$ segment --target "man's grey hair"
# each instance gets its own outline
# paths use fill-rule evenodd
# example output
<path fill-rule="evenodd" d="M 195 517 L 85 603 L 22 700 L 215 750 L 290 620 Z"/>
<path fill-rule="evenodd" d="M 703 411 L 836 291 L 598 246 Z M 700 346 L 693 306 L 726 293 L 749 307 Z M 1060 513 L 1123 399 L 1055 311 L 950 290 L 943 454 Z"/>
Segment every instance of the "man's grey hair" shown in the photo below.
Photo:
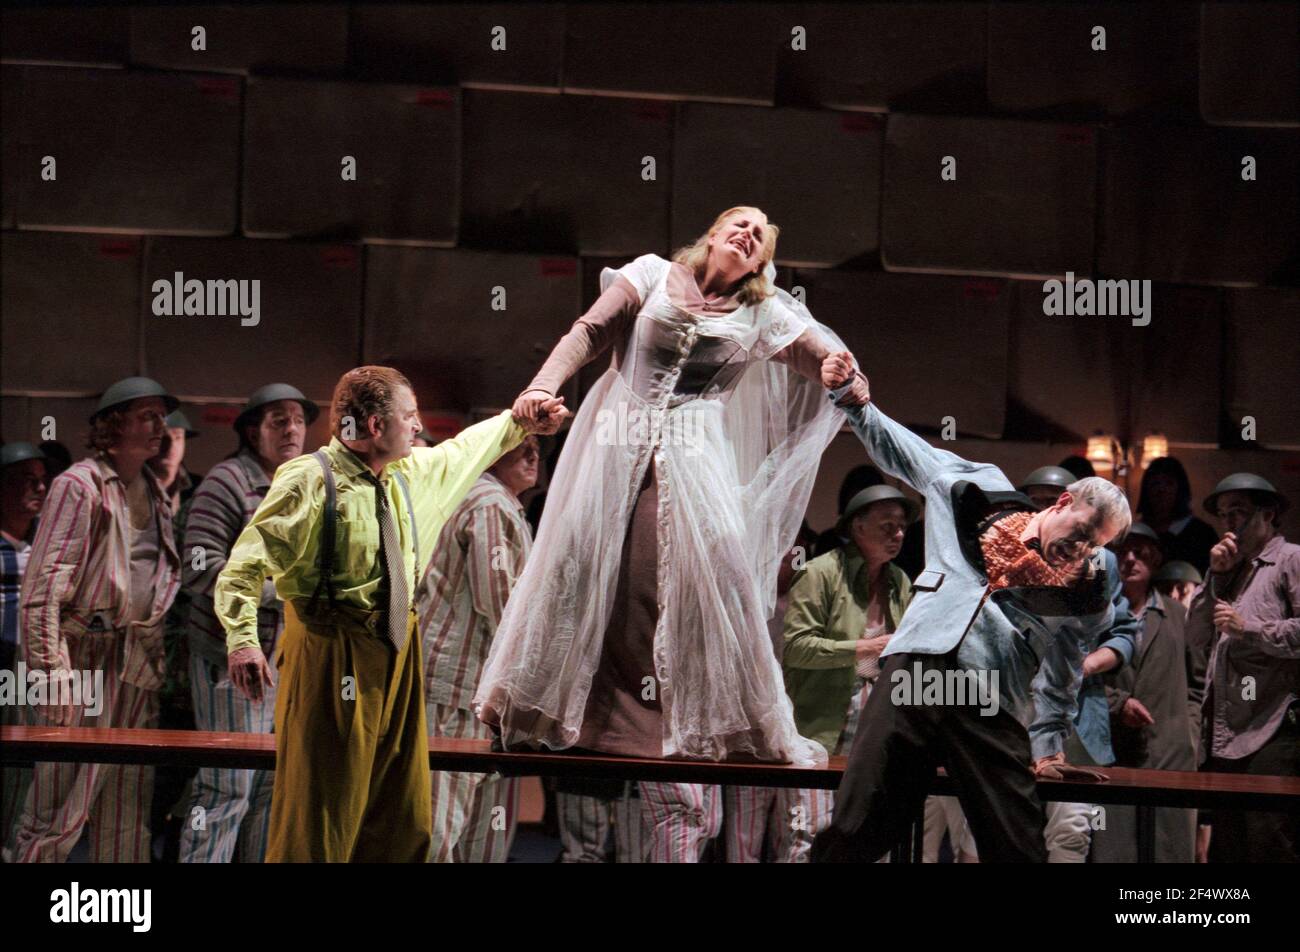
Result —
<path fill-rule="evenodd" d="M 1130 506 L 1125 494 L 1117 485 L 1104 478 L 1095 476 L 1081 479 L 1069 485 L 1066 489 L 1076 501 L 1090 506 L 1095 509 L 1105 524 L 1114 524 L 1117 528 L 1114 541 L 1121 540 L 1126 534 L 1131 524 L 1132 518 Z"/>

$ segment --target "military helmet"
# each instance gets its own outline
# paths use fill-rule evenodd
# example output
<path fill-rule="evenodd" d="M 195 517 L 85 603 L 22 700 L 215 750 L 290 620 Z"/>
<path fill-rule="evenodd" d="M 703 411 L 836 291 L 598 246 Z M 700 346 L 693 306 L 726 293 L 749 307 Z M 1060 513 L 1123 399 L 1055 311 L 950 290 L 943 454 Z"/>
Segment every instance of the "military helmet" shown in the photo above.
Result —
<path fill-rule="evenodd" d="M 189 440 L 201 436 L 200 432 L 192 427 L 188 418 L 182 410 L 178 409 L 173 411 L 166 417 L 165 425 L 169 430 L 179 428 L 185 430 L 185 435 Z"/>
<path fill-rule="evenodd" d="M 837 531 L 846 537 L 849 533 L 849 527 L 854 516 L 874 503 L 885 501 L 895 501 L 903 506 L 908 524 L 914 522 L 919 513 L 919 505 L 893 486 L 877 485 L 862 490 L 852 497 L 837 524 Z"/>
<path fill-rule="evenodd" d="M 1191 563 L 1179 560 L 1175 560 L 1165 564 L 1156 572 L 1153 581 L 1159 583 L 1191 582 L 1198 585 L 1203 582 L 1203 578 L 1199 570 Z"/>
<path fill-rule="evenodd" d="M 1016 488 L 1022 493 L 1030 486 L 1051 486 L 1058 487 L 1063 490 L 1071 484 L 1077 481 L 1075 476 L 1070 471 L 1058 466 L 1043 466 L 1029 473 Z"/>
<path fill-rule="evenodd" d="M 1273 498 L 1279 512 L 1285 511 L 1288 505 L 1287 499 L 1267 480 L 1253 473 L 1242 472 L 1229 475 L 1218 483 L 1214 490 L 1205 500 L 1203 504 L 1206 511 L 1212 515 L 1217 516 L 1217 498 L 1224 493 L 1236 491 L 1240 492 L 1264 494 Z"/>
<path fill-rule="evenodd" d="M 147 377 L 128 377 L 114 383 L 103 392 L 96 409 L 90 418 L 92 422 L 104 412 L 137 399 L 153 397 L 161 397 L 169 414 L 179 406 L 179 400 L 168 392 L 161 384 Z"/>
<path fill-rule="evenodd" d="M 1130 540 L 1141 539 L 1150 542 L 1163 552 L 1163 549 L 1159 535 L 1154 529 L 1142 522 L 1133 522 L 1124 535 L 1108 543 L 1108 547 L 1117 552 L 1121 551 L 1123 545 Z"/>
<path fill-rule="evenodd" d="M 283 400 L 297 401 L 303 408 L 307 424 L 311 425 L 319 415 L 320 408 L 295 387 L 282 383 L 271 383 L 260 388 L 251 395 L 233 424 L 237 432 L 244 426 L 252 421 L 252 417 L 257 410 L 268 404 Z"/>
<path fill-rule="evenodd" d="M 1132 523 L 1124 536 L 1125 540 L 1136 537 L 1145 539 L 1159 545 L 1161 540 L 1157 532 L 1147 524 L 1140 522 Z"/>
<path fill-rule="evenodd" d="M 39 448 L 28 442 L 20 441 L 7 443 L 0 447 L 0 469 L 17 463 L 32 460 L 46 461 L 48 458 Z"/>

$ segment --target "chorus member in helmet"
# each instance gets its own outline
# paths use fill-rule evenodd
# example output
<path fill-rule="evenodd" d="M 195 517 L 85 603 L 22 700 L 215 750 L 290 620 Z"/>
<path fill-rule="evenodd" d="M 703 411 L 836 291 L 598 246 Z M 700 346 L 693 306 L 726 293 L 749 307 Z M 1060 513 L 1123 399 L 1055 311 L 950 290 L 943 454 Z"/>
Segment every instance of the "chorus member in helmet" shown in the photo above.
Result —
<path fill-rule="evenodd" d="M 120 380 L 105 391 L 91 419 L 90 446 L 95 455 L 73 465 L 53 481 L 23 582 L 20 612 L 23 635 L 21 659 L 52 688 L 50 702 L 31 709 L 37 723 L 56 726 L 156 728 L 165 670 L 163 621 L 180 581 L 180 561 L 173 534 L 171 506 L 147 462 L 161 449 L 167 415 L 178 401 L 152 379 L 137 377 Z M 12 857 L 19 862 L 63 862 L 86 830 L 92 862 L 150 862 L 153 768 L 146 765 L 38 762 L 18 827 Z M 80 682 L 81 694 L 71 693 L 73 679 Z"/>
<path fill-rule="evenodd" d="M 212 468 L 198 488 L 191 505 L 184 544 L 183 589 L 191 598 L 188 616 L 189 672 L 196 729 L 208 731 L 272 733 L 277 685 L 273 683 L 256 699 L 243 696 L 232 682 L 228 668 L 225 633 L 215 611 L 213 599 L 216 581 L 241 533 L 265 497 L 278 468 L 303 453 L 307 429 L 319 416 L 319 407 L 291 384 L 271 383 L 257 389 L 249 397 L 233 425 L 239 444 L 235 453 Z M 261 862 L 265 854 L 272 788 L 272 773 L 234 768 L 202 767 L 198 772 L 184 820 L 202 811 L 205 823 L 184 822 L 180 862 Z M 272 657 L 283 625 L 284 607 L 269 579 L 263 585 L 257 612 L 257 630 L 260 648 L 267 659 Z"/>
<path fill-rule="evenodd" d="M 21 585 L 31 552 L 31 544 L 48 488 L 47 459 L 40 449 L 28 442 L 11 442 L 0 448 L 0 553 L 0 670 L 19 675 L 16 666 L 19 637 L 19 610 Z M 10 837 L 26 796 L 32 775 L 31 768 L 8 765 L 0 776 L 0 847 L 10 845 Z M 17 705 L 7 704 L 0 706 L 0 723 L 7 725 L 26 725 L 25 709 Z"/>
<path fill-rule="evenodd" d="M 1223 479 L 1204 503 L 1205 510 L 1218 518 L 1224 534 L 1210 552 L 1210 575 L 1194 597 L 1188 614 L 1187 641 L 1192 653 L 1193 691 L 1203 691 L 1201 757 L 1207 771 L 1289 776 L 1300 776 L 1300 617 L 1300 547 L 1287 541 L 1280 531 L 1280 519 L 1289 502 L 1268 480 L 1254 473 L 1236 473 Z M 1214 862 L 1296 862 L 1300 857 L 1296 812 L 1214 811 L 1208 857 Z"/>
<path fill-rule="evenodd" d="M 841 547 L 809 562 L 794 580 L 785 619 L 784 675 L 800 731 L 822 743 L 835 756 L 850 751 L 863 707 L 880 674 L 880 656 L 900 622 L 912 594 L 906 573 L 892 562 L 901 550 L 907 525 L 918 516 L 918 505 L 892 486 L 880 485 L 861 490 L 848 504 L 836 528 L 850 540 Z M 788 789 L 777 793 L 783 824 L 778 862 L 807 862 L 813 838 L 830 824 L 833 805 L 832 790 Z"/>
<path fill-rule="evenodd" d="M 1155 591 L 1152 581 L 1163 558 L 1158 535 L 1147 526 L 1138 522 L 1117 547 L 1125 596 L 1139 621 L 1133 663 L 1105 676 L 1113 746 L 1119 766 L 1145 769 L 1191 771 L 1196 767 L 1196 734 L 1199 730 L 1199 710 L 1192 701 L 1187 678 L 1188 659 L 1184 637 L 1185 608 Z M 1114 803 L 1106 807 L 1106 822 L 1093 832 L 1092 862 L 1136 862 L 1140 860 L 1135 806 Z M 1149 861 L 1190 863 L 1193 859 L 1196 810 L 1158 807 L 1155 811 L 1155 852 Z"/>

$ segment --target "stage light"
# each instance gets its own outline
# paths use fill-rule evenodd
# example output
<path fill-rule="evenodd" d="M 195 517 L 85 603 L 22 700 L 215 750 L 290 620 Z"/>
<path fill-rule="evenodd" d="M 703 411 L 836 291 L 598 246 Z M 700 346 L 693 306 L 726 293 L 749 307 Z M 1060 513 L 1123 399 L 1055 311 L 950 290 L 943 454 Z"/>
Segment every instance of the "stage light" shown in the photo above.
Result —
<path fill-rule="evenodd" d="M 1168 456 L 1168 439 L 1161 433 L 1150 433 L 1144 438 L 1142 452 L 1141 467 L 1144 471 L 1154 459 Z"/>
<path fill-rule="evenodd" d="M 1098 431 L 1092 436 L 1088 438 L 1086 453 L 1086 457 L 1100 476 L 1103 471 L 1109 472 L 1113 469 L 1115 457 L 1115 440 L 1113 436 Z"/>

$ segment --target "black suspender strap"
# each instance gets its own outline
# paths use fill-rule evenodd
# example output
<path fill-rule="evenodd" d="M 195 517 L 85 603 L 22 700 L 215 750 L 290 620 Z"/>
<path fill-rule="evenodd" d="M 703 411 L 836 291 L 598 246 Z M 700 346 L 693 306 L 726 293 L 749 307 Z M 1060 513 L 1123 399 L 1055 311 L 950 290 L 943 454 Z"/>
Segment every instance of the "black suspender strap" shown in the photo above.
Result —
<path fill-rule="evenodd" d="M 319 574 L 318 582 L 309 602 L 311 611 L 315 610 L 323 585 L 331 611 L 335 607 L 334 572 L 337 512 L 337 493 L 335 481 L 328 455 L 323 449 L 312 454 L 320 466 L 324 477 L 325 499 L 318 564 Z M 402 493 L 407 510 L 415 555 L 416 570 L 418 575 L 420 562 L 418 528 L 408 484 L 401 472 L 393 471 L 394 476 Z"/>
<path fill-rule="evenodd" d="M 329 458 L 325 451 L 321 449 L 312 454 L 320 466 L 324 477 L 325 499 L 318 564 L 319 574 L 318 582 L 309 602 L 310 608 L 314 611 L 323 584 L 326 591 L 331 612 L 335 607 L 335 597 L 333 577 L 335 549 L 337 509 L 336 498 L 336 486 Z"/>

